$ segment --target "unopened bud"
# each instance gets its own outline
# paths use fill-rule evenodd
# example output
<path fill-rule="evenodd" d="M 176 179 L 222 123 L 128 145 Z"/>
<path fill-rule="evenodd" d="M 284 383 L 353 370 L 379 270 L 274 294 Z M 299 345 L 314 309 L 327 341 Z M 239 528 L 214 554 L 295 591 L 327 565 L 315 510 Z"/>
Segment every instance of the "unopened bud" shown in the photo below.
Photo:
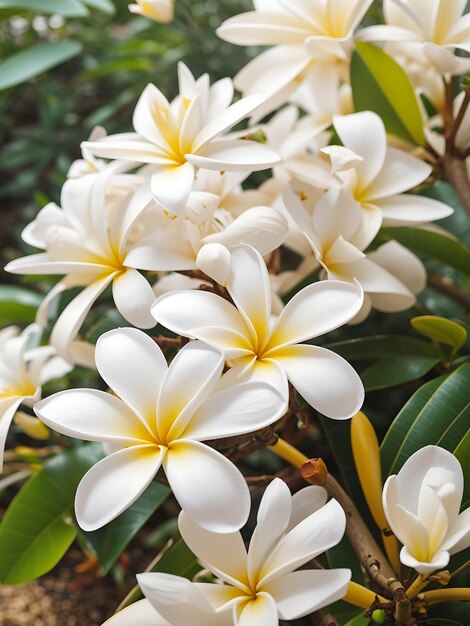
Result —
<path fill-rule="evenodd" d="M 300 468 L 300 472 L 303 478 L 308 482 L 313 485 L 324 486 L 327 481 L 328 472 L 327 467 L 323 460 L 320 458 L 315 458 L 308 461 Z"/>
<path fill-rule="evenodd" d="M 375 623 L 380 624 L 384 624 L 385 622 L 386 617 L 385 612 L 381 609 L 377 609 L 372 612 L 371 617 L 372 621 Z"/>

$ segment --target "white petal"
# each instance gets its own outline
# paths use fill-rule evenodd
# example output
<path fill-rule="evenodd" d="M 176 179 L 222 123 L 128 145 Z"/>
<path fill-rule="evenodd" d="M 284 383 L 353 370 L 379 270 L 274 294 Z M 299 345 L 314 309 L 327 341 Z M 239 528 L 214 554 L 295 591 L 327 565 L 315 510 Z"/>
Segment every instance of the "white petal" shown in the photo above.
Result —
<path fill-rule="evenodd" d="M 154 116 L 152 114 L 153 107 L 169 108 L 169 104 L 167 100 L 160 90 L 152 84 L 148 84 L 140 96 L 133 114 L 133 124 L 134 128 L 139 135 L 157 146 L 163 151 L 166 146 L 166 142 L 159 129 Z"/>
<path fill-rule="evenodd" d="M 182 165 L 174 166 L 170 168 L 166 167 L 153 174 L 151 181 L 151 187 L 154 197 L 161 206 L 170 213 L 176 215 L 180 215 L 183 213 L 193 186 L 194 180 L 194 167 L 188 161 Z"/>
<path fill-rule="evenodd" d="M 284 620 L 296 619 L 318 610 L 344 597 L 346 593 L 351 577 L 351 571 L 347 569 L 334 569 L 330 570 L 312 570 L 289 573 L 263 586 L 263 589 L 273 597 L 276 603 L 280 618 Z"/>
<path fill-rule="evenodd" d="M 50 343 L 56 348 L 58 354 L 67 360 L 71 359 L 68 349 L 68 345 L 76 336 L 82 324 L 95 301 L 104 291 L 114 278 L 117 273 L 112 273 L 98 280 L 87 287 L 69 303 L 61 314 L 53 328 L 50 339 Z"/>
<path fill-rule="evenodd" d="M 347 241 L 355 245 L 355 235 L 362 221 L 362 213 L 360 205 L 356 202 L 350 190 L 346 187 L 328 190 L 322 197 L 315 207 L 313 214 L 313 223 L 315 232 L 324 248 L 330 247 L 337 238 L 341 235 Z"/>
<path fill-rule="evenodd" d="M 231 257 L 229 250 L 225 246 L 218 243 L 206 243 L 200 250 L 197 256 L 196 261 L 197 266 L 208 276 L 222 286 L 226 286 L 230 271 Z"/>
<path fill-rule="evenodd" d="M 259 382 L 247 382 L 235 385 L 211 395 L 199 408 L 196 413 L 191 419 L 182 437 L 199 440 L 216 439 L 233 436 L 261 429 L 280 419 L 287 409 L 284 396 L 272 386 Z"/>
<path fill-rule="evenodd" d="M 227 288 L 238 309 L 241 313 L 248 327 L 252 329 L 254 342 L 258 339 L 263 344 L 268 335 L 271 312 L 271 290 L 267 268 L 261 256 L 254 248 L 244 245 L 233 247 L 231 254 L 232 261 L 230 275 Z"/>
<path fill-rule="evenodd" d="M 204 243 L 212 243 L 217 242 L 229 248 L 241 243 L 250 245 L 258 251 L 261 255 L 265 255 L 279 247 L 284 241 L 288 232 L 286 219 L 280 212 L 270 207 L 259 206 L 247 209 L 238 217 L 224 230 L 219 233 L 212 234 L 204 238 Z"/>
<path fill-rule="evenodd" d="M 197 585 L 182 577 L 161 573 L 144 573 L 137 576 L 138 582 L 144 593 L 156 611 L 167 619 L 169 624 L 191 624 L 191 626 L 232 626 L 230 612 L 220 613 L 214 613 L 208 601 Z M 140 626 L 140 623 L 133 623 L 126 626 Z"/>
<path fill-rule="evenodd" d="M 266 561 L 261 574 L 264 578 L 260 581 L 260 585 L 265 585 L 285 574 L 291 572 L 332 547 L 338 544 L 344 534 L 346 523 L 346 516 L 341 506 L 336 500 L 332 499 L 323 507 L 315 512 L 294 528 L 281 540 Z"/>
<path fill-rule="evenodd" d="M 364 391 L 362 383 L 358 375 L 349 363 L 332 351 L 317 346 L 305 345 L 298 345 L 281 349 L 273 357 L 284 369 L 291 383 L 310 405 L 324 415 L 333 419 L 349 419 L 361 408 L 364 398 Z"/>
<path fill-rule="evenodd" d="M 235 16 L 225 21 L 216 31 L 218 36 L 225 41 L 239 45 L 270 45 L 296 43 L 301 43 L 311 32 L 308 24 L 290 15 L 250 11 Z"/>
<path fill-rule="evenodd" d="M 149 442 L 150 434 L 135 415 L 121 400 L 108 393 L 92 389 L 71 389 L 54 394 L 38 403 L 34 407 L 35 414 L 45 423 L 56 431 L 69 436 L 90 441 L 107 442 L 123 445 Z"/>
<path fill-rule="evenodd" d="M 169 622 L 162 617 L 158 613 L 147 599 L 143 599 L 125 608 L 114 615 L 101 626 L 129 626 L 133 624 L 139 624 L 139 626 L 171 626 Z"/>
<path fill-rule="evenodd" d="M 224 533 L 236 531 L 247 522 L 250 506 L 250 496 L 245 480 L 237 468 L 225 457 L 206 445 L 195 441 L 181 440 L 172 443 L 164 462 L 165 471 L 172 490 L 182 509 L 199 525 L 214 532 Z"/>
<path fill-rule="evenodd" d="M 234 604 L 238 604 L 241 598 L 246 597 L 247 589 L 243 589 L 227 584 L 197 583 L 194 583 L 197 588 L 208 601 L 214 610 L 220 613 L 228 611 L 229 622 L 230 626 L 233 626 L 232 615 L 232 611 Z"/>
<path fill-rule="evenodd" d="M 81 147 L 83 149 L 89 150 L 93 155 L 110 159 L 119 159 L 144 163 L 150 163 L 158 165 L 170 165 L 172 162 L 166 153 L 161 150 L 158 146 L 142 139 L 138 134 L 130 133 L 124 133 L 111 136 L 109 136 L 98 142 L 82 142 Z"/>
<path fill-rule="evenodd" d="M 295 80 L 312 61 L 303 45 L 290 45 L 286 46 L 280 45 L 263 52 L 245 66 L 234 78 L 234 84 L 244 95 L 257 93 L 269 97 L 283 90 Z"/>
<path fill-rule="evenodd" d="M 106 457 L 94 466 L 85 474 L 78 487 L 75 499 L 75 509 L 77 520 L 81 528 L 88 532 L 102 527 L 114 519 L 135 502 L 142 494 L 148 486 L 160 468 L 165 451 L 161 451 L 156 445 L 143 445 L 125 448 Z"/>
<path fill-rule="evenodd" d="M 204 529 L 195 523 L 183 510 L 178 519 L 178 527 L 183 539 L 192 552 L 196 555 L 203 565 L 218 577 L 229 584 L 248 589 L 247 566 L 247 554 L 241 534 L 237 532 L 233 532 L 221 534 Z"/>
<path fill-rule="evenodd" d="M 400 560 L 403 564 L 416 570 L 419 574 L 428 575 L 437 570 L 441 570 L 445 569 L 449 562 L 450 558 L 449 552 L 445 551 L 441 551 L 434 555 L 431 561 L 421 561 L 415 558 L 409 551 L 408 547 L 404 546 L 400 552 Z"/>
<path fill-rule="evenodd" d="M 387 149 L 387 143 L 385 130 L 382 119 L 376 114 L 369 110 L 344 116 L 335 116 L 332 121 L 338 135 L 344 146 L 348 148 L 364 159 L 355 166 L 358 177 L 359 188 L 364 189 L 374 180 L 382 168 L 385 160 Z M 373 136 L 373 141 L 369 140 Z"/>
<path fill-rule="evenodd" d="M 468 508 L 459 515 L 458 516 L 456 521 L 449 529 L 446 537 L 440 546 L 440 550 L 447 550 L 452 554 L 453 554 L 466 549 L 470 546 L 470 508 Z"/>
<path fill-rule="evenodd" d="M 257 518 L 257 525 L 250 541 L 248 553 L 248 571 L 250 580 L 255 586 L 266 557 L 285 532 L 291 516 L 292 502 L 289 488 L 281 479 L 275 478 L 266 488 L 259 506 Z"/>
<path fill-rule="evenodd" d="M 311 485 L 302 489 L 292 496 L 292 511 L 290 520 L 288 526 L 288 530 L 290 530 L 317 510 L 326 504 L 328 496 L 326 489 L 318 486 Z"/>
<path fill-rule="evenodd" d="M 7 398 L 1 401 L 0 402 L 0 474 L 3 469 L 3 461 L 7 435 L 12 421 L 17 410 L 23 399 L 22 397 L 14 397 L 12 398 Z"/>
<path fill-rule="evenodd" d="M 184 237 L 183 233 L 170 227 L 174 222 L 168 220 L 168 228 L 163 228 L 158 232 L 154 232 L 149 236 L 138 242 L 136 246 L 131 249 L 125 258 L 125 265 L 127 266 L 149 271 L 175 271 L 196 269 L 195 256 L 194 250 L 188 241 Z"/>
<path fill-rule="evenodd" d="M 362 194 L 363 200 L 372 203 L 376 200 L 396 195 L 411 190 L 426 180 L 432 171 L 432 167 L 423 161 L 401 150 L 389 147 L 387 153 L 383 167 L 379 173 L 368 187 L 364 189 Z"/>
<path fill-rule="evenodd" d="M 251 140 L 226 139 L 215 141 L 200 148 L 197 154 L 189 154 L 185 155 L 189 162 L 198 167 L 211 170 L 224 171 L 248 171 L 252 172 L 267 169 L 282 163 L 282 159 L 279 154 L 267 146 Z"/>
<path fill-rule="evenodd" d="M 54 261 L 49 253 L 39 253 L 16 259 L 5 266 L 5 271 L 16 274 L 59 274 L 80 274 L 84 275 L 91 274 L 101 275 L 106 271 L 111 271 L 108 265 L 94 263 L 74 261 Z"/>
<path fill-rule="evenodd" d="M 453 209 L 449 206 L 433 199 L 411 194 L 402 194 L 380 200 L 376 203 L 380 208 L 383 214 L 384 226 L 388 226 L 407 225 L 415 223 L 424 223 L 439 220 L 449 216 L 453 214 Z"/>
<path fill-rule="evenodd" d="M 220 377 L 224 366 L 224 358 L 221 351 L 199 341 L 193 341 L 183 347 L 173 360 L 166 374 L 161 387 L 157 408 L 157 426 L 160 437 L 169 441 L 181 438 L 181 434 L 185 429 L 194 414 L 205 400 Z"/>
<path fill-rule="evenodd" d="M 193 152 L 198 151 L 203 146 L 209 143 L 219 135 L 228 130 L 250 114 L 253 110 L 263 102 L 263 97 L 254 95 L 239 100 L 230 106 L 224 111 L 219 114 L 216 118 L 211 120 L 201 131 L 194 140 Z"/>
<path fill-rule="evenodd" d="M 267 349 L 301 342 L 324 334 L 341 326 L 349 321 L 361 309 L 363 298 L 361 286 L 338 281 L 321 281 L 307 286 L 295 295 L 285 307 L 278 319 L 273 334 L 270 339 Z"/>
<path fill-rule="evenodd" d="M 156 324 L 155 320 L 150 313 L 151 306 L 155 300 L 155 295 L 150 285 L 143 275 L 134 269 L 128 269 L 117 276 L 113 282 L 113 298 L 118 310 L 127 321 L 139 328 L 153 328 Z"/>
<path fill-rule="evenodd" d="M 250 352 L 251 344 L 249 339 L 250 333 L 240 314 L 235 307 L 224 299 L 214 294 L 188 290 L 171 292 L 158 298 L 152 308 L 152 314 L 159 323 L 180 335 L 201 339 L 224 350 L 226 358 L 234 358 Z"/>
<path fill-rule="evenodd" d="M 278 626 L 279 622 L 277 609 L 275 601 L 269 594 L 262 592 L 258 592 L 255 599 L 248 602 L 241 611 L 236 622 L 237 626 L 252 626 L 256 624 L 256 626 Z"/>
<path fill-rule="evenodd" d="M 423 264 L 417 256 L 396 241 L 388 241 L 373 252 L 369 253 L 368 257 L 383 267 L 389 272 L 398 278 L 412 293 L 417 294 L 421 292 L 426 286 L 427 276 L 426 270 Z"/>
<path fill-rule="evenodd" d="M 163 379 L 167 371 L 167 364 L 162 352 L 157 344 L 144 333 L 136 329 L 126 328 L 119 328 L 103 334 L 98 340 L 96 350 L 96 360 L 98 371 L 108 385 L 140 418 L 143 424 L 147 424 L 149 429 L 154 432 L 156 425 L 156 414 L 157 400 Z"/>

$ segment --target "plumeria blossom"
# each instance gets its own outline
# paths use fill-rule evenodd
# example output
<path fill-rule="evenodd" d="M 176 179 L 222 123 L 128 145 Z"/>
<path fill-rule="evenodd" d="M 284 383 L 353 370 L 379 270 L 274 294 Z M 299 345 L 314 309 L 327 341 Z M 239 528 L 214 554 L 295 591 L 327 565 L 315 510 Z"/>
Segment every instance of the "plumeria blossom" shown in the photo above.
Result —
<path fill-rule="evenodd" d="M 20 405 L 31 407 L 38 401 L 41 395 L 41 386 L 45 383 L 54 378 L 62 376 L 71 370 L 70 366 L 57 356 L 55 350 L 50 346 L 37 346 L 42 331 L 37 325 L 31 325 L 20 334 L 17 327 L 8 327 L 0 331 L 0 473 L 3 466 L 3 458 L 7 434 L 13 419 Z"/>
<path fill-rule="evenodd" d="M 331 189 L 324 194 L 316 206 L 312 216 L 307 212 L 298 196 L 289 187 L 284 194 L 284 201 L 286 206 L 309 242 L 315 256 L 322 267 L 326 278 L 351 282 L 358 281 L 365 294 L 363 308 L 353 321 L 358 322 L 364 320 L 372 307 L 384 312 L 391 312 L 403 310 L 413 306 L 416 301 L 415 294 L 424 289 L 426 282 L 426 271 L 420 260 L 408 250 L 396 242 L 388 242 L 369 254 L 363 252 L 362 242 L 356 242 L 356 234 L 361 232 L 362 213 L 360 205 L 354 199 L 349 188 Z M 381 259 L 390 259 L 390 268 L 382 266 Z"/>
<path fill-rule="evenodd" d="M 363 401 L 363 387 L 358 375 L 343 358 L 324 348 L 300 343 L 330 331 L 346 323 L 356 315 L 362 306 L 363 294 L 359 285 L 335 281 L 318 282 L 302 289 L 284 308 L 277 319 L 271 319 L 272 302 L 271 289 L 268 271 L 260 254 L 250 246 L 241 245 L 232 248 L 230 273 L 227 288 L 235 305 L 214 294 L 200 291 L 175 291 L 159 297 L 152 308 L 153 315 L 160 324 L 183 336 L 202 340 L 223 350 L 226 359 L 233 368 L 228 374 L 234 381 L 239 377 L 250 377 L 267 381 L 281 390 L 287 402 L 288 394 L 288 380 L 311 405 L 325 415 L 337 419 L 349 418 L 358 411 Z"/>
<path fill-rule="evenodd" d="M 151 287 L 144 276 L 135 269 L 126 265 L 126 258 L 132 247 L 133 238 L 132 233 L 136 220 L 148 203 L 148 196 L 140 190 L 134 193 L 126 189 L 108 191 L 113 184 L 113 174 L 118 168 L 113 166 L 98 174 L 92 174 L 75 179 L 69 179 L 63 186 L 61 200 L 62 208 L 52 203 L 43 208 L 35 219 L 25 230 L 22 235 L 26 242 L 39 248 L 44 248 L 44 252 L 17 259 L 8 264 L 5 269 L 16 274 L 66 274 L 48 294 L 39 313 L 38 322 L 43 323 L 49 303 L 66 289 L 84 285 L 83 291 L 70 302 L 58 319 L 52 331 L 51 342 L 64 358 L 75 362 L 78 358 L 74 339 L 95 300 L 112 284 L 114 302 L 122 315 L 131 323 L 142 328 L 149 328 L 155 325 L 149 309 L 155 298 Z"/>
<path fill-rule="evenodd" d="M 408 153 L 392 147 L 387 147 L 387 139 L 384 125 L 380 117 L 372 112 L 366 111 L 345 116 L 334 117 L 334 127 L 343 145 L 342 147 L 331 147 L 329 151 L 330 157 L 338 154 L 343 146 L 350 151 L 349 165 L 347 161 L 334 173 L 341 184 L 346 185 L 350 188 L 356 201 L 360 203 L 363 210 L 362 234 L 357 234 L 356 244 L 362 249 L 371 241 L 381 226 L 409 226 L 423 224 L 449 216 L 453 211 L 448 205 L 426 197 L 405 193 L 423 183 L 431 173 L 433 167 Z M 330 177 L 325 184 L 330 186 Z"/>
<path fill-rule="evenodd" d="M 402 42 L 411 49 L 422 50 L 443 74 L 457 74 L 467 72 L 470 68 L 470 60 L 457 57 L 452 54 L 456 48 L 470 53 L 470 15 L 464 14 L 467 4 L 466 0 L 384 0 L 384 7 L 385 25 L 372 26 L 361 31 L 359 36 L 362 40 L 373 41 L 395 41 Z"/>
<path fill-rule="evenodd" d="M 470 508 L 459 514 L 460 505 L 462 500 L 464 483 L 462 467 L 454 455 L 442 448 L 431 445 L 418 450 L 407 460 L 397 475 L 390 476 L 386 481 L 383 492 L 383 504 L 386 517 L 391 529 L 403 545 L 399 558 L 403 564 L 413 568 L 421 574 L 427 575 L 448 565 L 450 556 L 470 546 Z"/>
<path fill-rule="evenodd" d="M 115 395 L 90 389 L 74 389 L 55 394 L 35 406 L 36 413 L 45 423 L 59 432 L 77 438 L 111 444 L 112 452 L 87 472 L 76 492 L 75 507 L 78 522 L 87 532 L 102 527 L 129 507 L 145 490 L 162 465 L 172 490 L 181 507 L 201 525 L 216 532 L 231 532 L 246 523 L 250 505 L 248 488 L 239 470 L 225 457 L 200 441 L 232 436 L 260 429 L 276 421 L 286 411 L 286 402 L 279 392 L 265 383 L 246 383 L 213 391 L 222 373 L 224 360 L 221 352 L 201 342 L 192 342 L 181 349 L 168 368 L 160 347 L 141 330 L 127 328 L 109 331 L 99 338 L 96 349 L 96 367 Z"/>
<path fill-rule="evenodd" d="M 198 527 L 183 511 L 179 518 L 179 528 L 183 539 L 202 564 L 220 580 L 223 584 L 193 583 L 193 597 L 197 599 L 197 592 L 205 597 L 207 603 L 219 614 L 230 614 L 233 626 L 277 626 L 279 619 L 292 620 L 306 615 L 342 598 L 346 592 L 351 576 L 350 570 L 344 569 L 294 571 L 328 549 L 338 544 L 344 534 L 346 519 L 343 509 L 336 500 L 327 501 L 326 491 L 320 487 L 306 487 L 292 497 L 286 484 L 277 477 L 265 490 L 258 512 L 257 523 L 247 551 L 240 532 L 219 535 Z M 192 621 L 192 605 L 180 606 L 179 591 L 189 587 L 188 581 L 168 574 L 148 573 L 138 575 L 139 585 L 156 610 L 172 624 L 200 624 Z"/>
<path fill-rule="evenodd" d="M 230 264 L 229 249 L 236 243 L 246 243 L 252 245 L 264 256 L 281 246 L 287 234 L 287 221 L 281 214 L 270 206 L 258 206 L 254 203 L 265 199 L 262 193 L 254 191 L 243 192 L 239 183 L 246 177 L 245 173 L 228 173 L 200 170 L 195 181 L 196 190 L 192 191 L 189 197 L 184 216 L 172 220 L 156 205 L 148 210 L 142 218 L 142 229 L 150 234 L 140 240 L 127 257 L 127 262 L 130 266 L 151 271 L 179 271 L 199 268 L 222 284 L 226 282 Z"/>
<path fill-rule="evenodd" d="M 137 4 L 131 4 L 128 6 L 130 13 L 138 14 L 160 23 L 169 23 L 173 21 L 174 17 L 174 6 L 175 0 L 136 0 Z"/>
<path fill-rule="evenodd" d="M 185 64 L 179 63 L 178 72 L 180 93 L 170 104 L 166 98 L 154 85 L 150 84 L 146 87 L 137 104 L 133 117 L 134 132 L 109 136 L 100 141 L 85 142 L 83 146 L 97 156 L 113 159 L 123 159 L 138 163 L 152 164 L 155 171 L 151 179 L 151 187 L 154 198 L 163 209 L 174 215 L 181 215 L 184 211 L 194 184 L 195 175 L 198 168 L 222 171 L 238 171 L 251 172 L 265 169 L 280 163 L 280 156 L 267 146 L 254 141 L 229 137 L 224 134 L 251 113 L 263 100 L 262 96 L 253 95 L 231 104 L 234 90 L 231 79 L 225 78 L 210 86 L 209 77 L 206 73 L 196 81 Z"/>
<path fill-rule="evenodd" d="M 217 33 L 223 40 L 240 45 L 263 45 L 274 46 L 257 57 L 241 70 L 234 79 L 235 85 L 245 96 L 261 92 L 268 100 L 258 112 L 258 118 L 287 100 L 308 76 L 313 78 L 318 89 L 322 89 L 323 82 L 330 73 L 346 77 L 353 45 L 353 32 L 373 0 L 272 0 L 253 0 L 255 10 L 232 17 L 222 24 Z"/>

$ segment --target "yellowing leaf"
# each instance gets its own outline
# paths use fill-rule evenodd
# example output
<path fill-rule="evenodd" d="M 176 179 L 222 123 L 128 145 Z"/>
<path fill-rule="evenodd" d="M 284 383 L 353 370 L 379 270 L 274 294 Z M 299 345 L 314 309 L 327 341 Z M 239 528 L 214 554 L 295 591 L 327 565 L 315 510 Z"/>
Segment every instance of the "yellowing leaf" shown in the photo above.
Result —
<path fill-rule="evenodd" d="M 437 316 L 430 315 L 426 315 L 413 318 L 410 323 L 415 330 L 422 335 L 427 337 L 439 343 L 443 343 L 452 347 L 454 354 L 465 344 L 467 338 L 467 331 L 461 324 L 449 319 Z"/>

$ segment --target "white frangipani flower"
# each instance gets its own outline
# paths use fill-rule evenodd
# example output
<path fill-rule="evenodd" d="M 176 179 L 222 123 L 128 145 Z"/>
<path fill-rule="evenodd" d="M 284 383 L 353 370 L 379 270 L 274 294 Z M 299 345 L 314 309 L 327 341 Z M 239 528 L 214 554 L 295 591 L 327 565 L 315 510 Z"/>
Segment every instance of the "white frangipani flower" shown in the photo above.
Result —
<path fill-rule="evenodd" d="M 351 167 L 335 173 L 340 184 L 348 186 L 363 210 L 362 234 L 356 233 L 356 245 L 362 249 L 373 239 L 381 226 L 409 226 L 426 223 L 446 217 L 453 213 L 453 209 L 445 204 L 427 197 L 404 193 L 423 183 L 432 172 L 432 166 L 402 150 L 387 146 L 387 139 L 384 125 L 380 117 L 372 112 L 367 111 L 344 116 L 334 116 L 334 127 L 343 145 L 362 159 L 351 163 Z M 331 187 L 331 178 L 325 178 L 325 188 Z"/>
<path fill-rule="evenodd" d="M 321 91 L 325 75 L 333 73 L 346 78 L 350 57 L 353 47 L 353 32 L 372 2 L 368 0 L 253 0 L 255 10 L 232 17 L 222 24 L 217 33 L 223 40 L 240 45 L 268 45 L 274 47 L 262 53 L 241 70 L 234 79 L 235 85 L 245 96 L 259 92 L 268 99 L 258 111 L 258 118 L 285 102 L 309 76 Z"/>
<path fill-rule="evenodd" d="M 371 26 L 359 32 L 359 39 L 369 41 L 387 41 L 402 42 L 412 50 L 423 51 L 436 66 L 442 74 L 459 74 L 470 70 L 470 60 L 454 56 L 454 48 L 470 53 L 470 16 L 465 13 L 467 0 L 384 0 L 384 7 L 385 25 Z"/>
<path fill-rule="evenodd" d="M 252 245 L 263 255 L 270 253 L 282 244 L 287 234 L 287 223 L 285 218 L 272 207 L 252 204 L 264 199 L 263 195 L 254 191 L 243 192 L 240 185 L 246 174 L 217 172 L 200 170 L 195 182 L 197 189 L 191 192 L 184 216 L 170 220 L 158 205 L 148 209 L 141 221 L 143 231 L 150 233 L 138 242 L 125 260 L 131 267 L 152 271 L 179 271 L 199 268 L 222 284 L 226 281 L 230 264 L 229 249 L 240 242 Z"/>
<path fill-rule="evenodd" d="M 433 445 L 429 445 L 417 451 L 405 463 L 397 475 L 390 476 L 385 483 L 383 493 L 383 504 L 386 517 L 391 529 L 403 545 L 399 558 L 403 564 L 425 575 L 447 566 L 451 555 L 470 547 L 470 507 L 459 514 L 464 484 L 462 467 L 454 455 L 442 448 Z"/>
<path fill-rule="evenodd" d="M 195 600 L 198 592 L 204 596 L 211 607 L 219 614 L 229 614 L 233 626 L 277 626 L 279 619 L 288 620 L 298 619 L 345 596 L 351 576 L 350 570 L 344 569 L 294 571 L 328 549 L 338 544 L 344 533 L 346 522 L 344 511 L 336 500 L 327 501 L 326 491 L 320 487 L 306 487 L 292 497 L 286 484 L 277 477 L 265 490 L 258 512 L 257 525 L 254 531 L 247 551 L 240 533 L 219 535 L 200 528 L 183 511 L 179 518 L 179 529 L 184 540 L 203 565 L 225 584 L 193 583 Z M 192 623 L 192 604 L 183 607 L 178 602 L 178 592 L 191 584 L 178 577 L 165 574 L 147 573 L 138 575 L 139 585 L 156 610 L 167 619 L 170 624 Z"/>
<path fill-rule="evenodd" d="M 69 390 L 55 394 L 35 406 L 36 413 L 45 423 L 59 432 L 77 438 L 111 444 L 114 451 L 87 472 L 78 487 L 75 503 L 77 519 L 82 528 L 89 531 L 102 527 L 129 507 L 144 491 L 162 466 L 175 496 L 183 509 L 200 524 L 216 532 L 231 532 L 246 523 L 250 505 L 248 488 L 239 470 L 225 457 L 200 441 L 239 435 L 265 427 L 280 418 L 286 410 L 286 402 L 279 392 L 265 383 L 245 383 L 213 391 L 223 370 L 224 360 L 221 352 L 201 342 L 192 342 L 181 349 L 168 368 L 160 347 L 142 331 L 128 328 L 109 331 L 99 338 L 96 349 L 96 366 L 102 377 L 116 395 L 90 389 Z"/>
<path fill-rule="evenodd" d="M 210 86 L 209 77 L 206 73 L 196 81 L 185 64 L 179 63 L 178 70 L 180 94 L 170 103 L 154 85 L 150 84 L 146 87 L 137 104 L 133 117 L 134 132 L 109 136 L 100 141 L 85 142 L 83 146 L 97 156 L 113 159 L 124 159 L 138 163 L 153 164 L 155 172 L 151 178 L 152 195 L 162 208 L 172 214 L 182 215 L 193 187 L 195 175 L 198 168 L 222 171 L 239 171 L 250 172 L 269 168 L 281 162 L 280 156 L 267 146 L 254 141 L 229 137 L 224 134 L 251 113 L 263 100 L 263 96 L 253 95 L 231 104 L 234 90 L 231 79 L 225 78 Z"/>
<path fill-rule="evenodd" d="M 363 308 L 352 322 L 363 321 L 372 307 L 384 312 L 394 312 L 410 308 L 416 301 L 415 294 L 426 287 L 426 271 L 420 260 L 408 250 L 396 242 L 388 242 L 372 253 L 366 254 L 362 250 L 371 242 L 357 242 L 356 234 L 361 232 L 362 212 L 360 206 L 354 199 L 348 187 L 328 190 L 317 204 L 311 217 L 296 194 L 289 187 L 284 194 L 284 201 L 287 208 L 309 242 L 328 279 L 345 281 L 353 283 L 357 279 L 365 294 Z M 393 257 L 390 269 L 382 267 L 381 258 L 384 253 Z"/>
<path fill-rule="evenodd" d="M 222 350 L 232 369 L 227 375 L 230 381 L 244 376 L 264 380 L 280 389 L 288 401 L 288 380 L 313 407 L 325 415 L 337 419 L 349 418 L 358 411 L 363 401 L 363 386 L 356 372 L 344 359 L 327 349 L 301 343 L 335 329 L 352 319 L 362 307 L 363 295 L 360 286 L 336 281 L 324 281 L 310 285 L 294 296 L 275 320 L 271 318 L 272 303 L 271 288 L 268 271 L 262 257 L 251 246 L 242 245 L 232 248 L 230 274 L 227 287 L 235 305 L 214 294 L 201 291 L 175 291 L 159 297 L 152 308 L 152 313 L 160 324 L 183 336 L 200 339 Z"/>
<path fill-rule="evenodd" d="M 138 14 L 160 23 L 169 23 L 173 21 L 174 17 L 174 6 L 175 0 L 136 0 L 136 4 L 132 4 L 128 5 L 129 10 L 131 13 Z"/>
<path fill-rule="evenodd" d="M 0 331 L 0 472 L 2 471 L 4 450 L 8 431 L 12 421 L 20 405 L 31 407 L 39 400 L 41 393 L 41 385 L 54 378 L 62 376 L 72 369 L 67 363 L 57 356 L 55 350 L 50 346 L 37 346 L 41 331 L 37 325 L 31 325 L 20 334 L 17 327 L 8 327 Z"/>
<path fill-rule="evenodd" d="M 50 301 L 69 287 L 84 286 L 84 290 L 70 302 L 58 319 L 52 331 L 51 342 L 61 356 L 71 361 L 76 359 L 74 339 L 92 305 L 112 282 L 114 302 L 119 311 L 130 323 L 142 328 L 154 327 L 155 323 L 150 313 L 150 307 L 155 299 L 152 289 L 145 277 L 135 269 L 126 265 L 126 258 L 132 247 L 132 231 L 137 219 L 148 203 L 148 196 L 140 190 L 133 194 L 127 190 L 109 195 L 108 190 L 113 184 L 113 174 L 118 166 L 113 166 L 98 174 L 92 174 L 75 179 L 69 179 L 63 186 L 61 199 L 62 209 L 51 203 L 42 209 L 35 220 L 23 231 L 23 238 L 32 245 L 43 248 L 45 252 L 24 257 L 10 262 L 5 269 L 16 274 L 66 274 L 48 294 L 39 312 L 38 322 L 43 324 Z"/>

